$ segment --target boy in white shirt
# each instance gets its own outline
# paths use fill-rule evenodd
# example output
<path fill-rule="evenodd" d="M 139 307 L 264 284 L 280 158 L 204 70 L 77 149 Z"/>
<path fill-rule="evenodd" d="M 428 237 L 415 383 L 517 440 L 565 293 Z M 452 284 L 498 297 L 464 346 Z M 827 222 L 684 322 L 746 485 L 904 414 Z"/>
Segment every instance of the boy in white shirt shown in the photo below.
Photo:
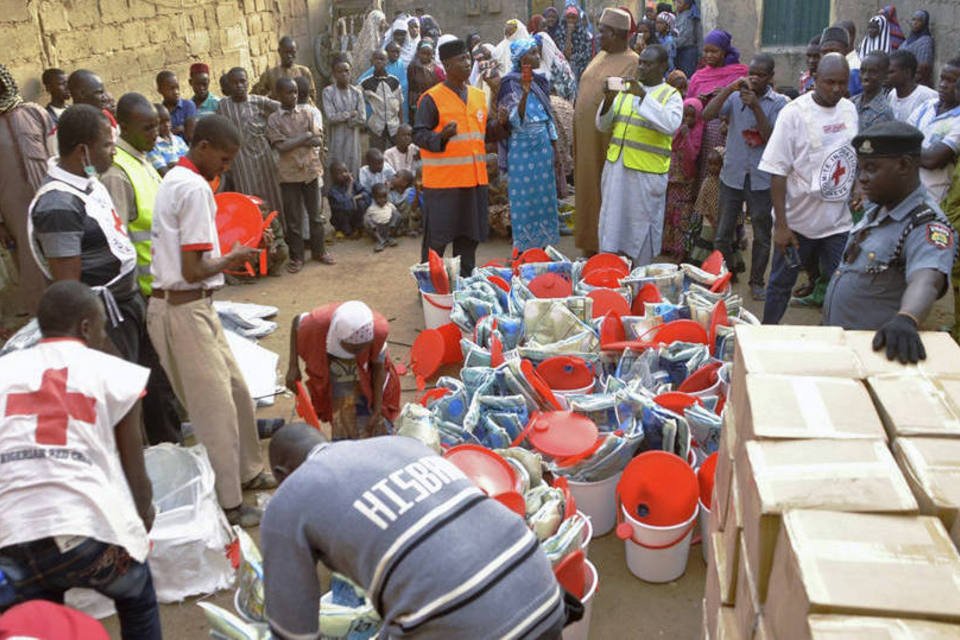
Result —
<path fill-rule="evenodd" d="M 385 161 L 383 152 L 375 147 L 371 147 L 365 155 L 366 164 L 361 167 L 359 174 L 359 183 L 364 192 L 371 196 L 373 186 L 377 184 L 383 184 L 388 185 L 396 174 L 396 170 L 391 164 Z"/>
<path fill-rule="evenodd" d="M 412 144 L 412 127 L 407 124 L 402 124 L 398 129 L 395 138 L 396 145 L 391 147 L 384 152 L 384 158 L 397 172 L 407 170 L 415 174 L 420 162 L 419 153 L 419 149 L 416 145 Z"/>

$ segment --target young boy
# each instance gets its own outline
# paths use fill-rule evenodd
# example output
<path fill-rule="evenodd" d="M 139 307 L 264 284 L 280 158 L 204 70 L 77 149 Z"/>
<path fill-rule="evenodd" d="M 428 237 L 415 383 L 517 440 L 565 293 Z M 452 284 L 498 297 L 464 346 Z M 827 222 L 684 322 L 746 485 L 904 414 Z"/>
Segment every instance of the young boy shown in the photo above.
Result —
<path fill-rule="evenodd" d="M 371 62 L 373 66 L 373 74 L 360 83 L 368 109 L 367 127 L 370 133 L 370 145 L 382 151 L 391 145 L 401 121 L 400 109 L 403 104 L 400 80 L 387 72 L 388 56 L 383 50 L 374 52 L 371 56 Z"/>
<path fill-rule="evenodd" d="M 55 124 L 63 112 L 67 107 L 66 101 L 70 99 L 70 94 L 67 84 L 67 76 L 65 72 L 58 68 L 51 68 L 45 70 L 42 75 L 42 82 L 46 90 L 50 95 L 50 101 L 45 108 L 51 116 Z"/>
<path fill-rule="evenodd" d="M 413 131 L 411 126 L 407 124 L 403 124 L 398 127 L 395 138 L 395 146 L 391 147 L 384 152 L 384 159 L 398 172 L 405 170 L 415 173 L 419 165 L 419 150 L 417 146 L 412 143 L 412 139 Z"/>
<path fill-rule="evenodd" d="M 194 119 L 197 114 L 197 107 L 193 102 L 180 97 L 179 84 L 176 76 L 172 71 L 164 70 L 157 73 L 156 80 L 157 90 L 163 98 L 163 104 L 169 112 L 171 127 L 171 131 L 175 134 L 189 139 L 188 130 L 188 120 Z"/>
<path fill-rule="evenodd" d="M 190 66 L 189 71 L 189 83 L 194 93 L 191 100 L 197 109 L 197 117 L 202 117 L 209 114 L 216 113 L 219 102 L 219 98 L 209 92 L 210 76 L 209 66 L 204 63 L 195 63 Z"/>
<path fill-rule="evenodd" d="M 375 184 L 383 184 L 388 185 L 396 174 L 396 170 L 389 163 L 385 162 L 383 152 L 375 147 L 371 147 L 365 155 L 365 160 L 367 164 L 361 167 L 359 175 L 359 182 L 361 187 L 367 194 L 372 196 L 372 189 Z"/>
<path fill-rule="evenodd" d="M 310 94 L 311 84 L 309 79 L 304 76 L 299 76 L 293 79 L 297 86 L 297 104 L 313 118 L 314 125 L 319 132 L 323 133 L 323 118 L 320 109 L 310 102 Z"/>
<path fill-rule="evenodd" d="M 417 201 L 417 195 L 414 183 L 415 178 L 413 173 L 406 169 L 398 171 L 396 175 L 390 183 L 389 200 L 397 209 L 399 213 L 399 222 L 396 230 L 401 233 L 406 233 L 412 237 L 418 235 L 418 220 L 413 219 Z"/>
<path fill-rule="evenodd" d="M 331 223 L 336 231 L 336 238 L 341 239 L 349 236 L 358 237 L 362 230 L 362 218 L 370 202 L 370 198 L 355 181 L 346 164 L 338 160 L 334 160 L 329 166 L 332 183 L 327 189 L 327 196 L 331 211 Z"/>
<path fill-rule="evenodd" d="M 161 175 L 165 174 L 190 150 L 185 142 L 179 135 L 172 133 L 170 113 L 163 104 L 157 102 L 154 106 L 158 114 L 158 134 L 154 148 L 147 154 L 147 158 Z"/>
<path fill-rule="evenodd" d="M 391 231 L 397 227 L 400 215 L 395 205 L 389 201 L 387 184 L 377 183 L 372 187 L 373 202 L 368 206 L 364 219 L 364 226 L 372 235 L 377 242 L 373 252 L 381 252 L 387 246 L 393 247 L 397 245 L 397 241 L 391 237 Z"/>
<path fill-rule="evenodd" d="M 332 65 L 334 83 L 324 88 L 322 94 L 322 106 L 328 122 L 328 142 L 330 157 L 335 158 L 345 163 L 351 173 L 358 173 L 361 163 L 361 141 L 360 136 L 361 128 L 365 127 L 365 108 L 363 94 L 359 87 L 350 84 L 351 65 L 345 57 L 338 56 Z"/>
<path fill-rule="evenodd" d="M 319 208 L 322 170 L 318 149 L 323 143 L 321 132 L 316 129 L 313 116 L 297 104 L 298 91 L 296 83 L 291 78 L 281 77 L 276 82 L 274 90 L 280 100 L 281 108 L 270 115 L 267 121 L 266 136 L 279 155 L 277 166 L 283 204 L 282 209 L 286 224 L 286 239 L 291 256 L 286 270 L 293 275 L 302 269 L 304 258 L 303 224 L 305 213 L 308 221 L 312 259 L 327 265 L 334 264 L 335 260 L 325 251 L 323 225 Z"/>

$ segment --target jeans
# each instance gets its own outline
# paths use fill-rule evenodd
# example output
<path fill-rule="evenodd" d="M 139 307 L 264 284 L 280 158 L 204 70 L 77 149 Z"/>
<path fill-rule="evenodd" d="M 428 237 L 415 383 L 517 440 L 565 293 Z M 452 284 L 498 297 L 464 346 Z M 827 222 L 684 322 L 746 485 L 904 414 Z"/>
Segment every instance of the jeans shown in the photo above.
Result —
<path fill-rule="evenodd" d="M 325 252 L 323 223 L 320 212 L 320 200 L 319 179 L 304 183 L 280 183 L 283 206 L 283 212 L 285 219 L 286 239 L 290 252 L 290 260 L 304 262 L 303 218 L 306 214 L 309 225 L 311 256 L 315 259 L 319 259 Z"/>
<path fill-rule="evenodd" d="M 849 233 L 845 232 L 815 239 L 808 238 L 798 233 L 794 232 L 799 245 L 798 252 L 801 264 L 792 268 L 787 265 L 784 253 L 778 250 L 774 251 L 771 273 L 767 288 L 762 323 L 767 324 L 778 324 L 787 310 L 793 288 L 803 265 L 816 261 L 825 282 L 829 281 L 841 260 Z"/>
<path fill-rule="evenodd" d="M 17 603 L 34 599 L 41 599 L 63 604 L 65 590 L 76 587 L 90 588 L 114 600 L 120 622 L 122 640 L 160 640 L 162 636 L 159 613 L 149 565 L 134 561 L 122 547 L 108 544 L 89 538 L 82 538 L 80 544 L 62 553 L 53 538 L 43 538 L 31 542 L 0 548 L 0 564 L 14 575 L 14 587 L 17 593 Z"/>
<path fill-rule="evenodd" d="M 750 215 L 753 234 L 751 269 L 749 284 L 762 286 L 770 254 L 773 219 L 771 193 L 769 189 L 753 191 L 750 187 L 750 177 L 747 173 L 742 189 L 734 189 L 721 182 L 719 217 L 716 230 L 715 248 L 722 252 L 729 268 L 733 270 L 734 264 L 737 222 L 745 201 Z"/>

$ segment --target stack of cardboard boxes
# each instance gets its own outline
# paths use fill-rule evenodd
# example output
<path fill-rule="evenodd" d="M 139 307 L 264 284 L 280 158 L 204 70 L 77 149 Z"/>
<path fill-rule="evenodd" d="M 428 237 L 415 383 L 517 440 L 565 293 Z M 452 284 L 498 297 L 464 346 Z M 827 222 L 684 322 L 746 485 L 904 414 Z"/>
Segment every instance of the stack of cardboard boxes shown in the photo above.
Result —
<path fill-rule="evenodd" d="M 960 477 L 960 348 L 944 333 L 923 334 L 928 358 L 919 367 L 892 363 L 872 350 L 873 332 L 848 332 L 830 327 L 742 326 L 737 329 L 735 359 L 716 471 L 707 544 L 708 568 L 703 611 L 704 637 L 713 640 L 784 640 L 829 639 L 960 638 Z"/>

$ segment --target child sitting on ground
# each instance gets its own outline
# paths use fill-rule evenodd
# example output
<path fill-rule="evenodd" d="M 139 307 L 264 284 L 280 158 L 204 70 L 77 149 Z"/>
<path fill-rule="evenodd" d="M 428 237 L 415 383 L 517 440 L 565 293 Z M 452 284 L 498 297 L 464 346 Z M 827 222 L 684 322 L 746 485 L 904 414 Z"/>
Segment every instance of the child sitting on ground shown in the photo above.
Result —
<path fill-rule="evenodd" d="M 405 233 L 412 237 L 418 235 L 419 220 L 414 220 L 414 213 L 417 208 L 417 196 L 413 173 L 406 169 L 400 169 L 390 183 L 389 200 L 397 209 L 399 213 L 399 222 L 396 230 L 398 235 Z"/>
<path fill-rule="evenodd" d="M 396 174 L 396 170 L 389 163 L 385 162 L 383 152 L 375 147 L 371 147 L 365 155 L 366 164 L 360 168 L 359 181 L 361 187 L 367 194 L 372 196 L 372 189 L 374 185 L 379 184 L 389 185 L 391 181 Z"/>
<path fill-rule="evenodd" d="M 331 184 L 325 189 L 331 212 L 331 224 L 334 228 L 338 239 L 342 239 L 349 236 L 359 237 L 362 232 L 363 216 L 370 202 L 369 197 L 356 182 L 345 164 L 337 159 L 331 163 L 329 173 L 332 179 Z"/>
<path fill-rule="evenodd" d="M 397 207 L 389 199 L 387 184 L 379 183 L 372 186 L 373 202 L 368 206 L 364 219 L 364 225 L 377 242 L 373 252 L 381 252 L 387 246 L 393 247 L 397 245 L 397 241 L 391 237 L 393 230 L 397 227 L 400 217 Z"/>
<path fill-rule="evenodd" d="M 158 135 L 154 149 L 147 154 L 147 158 L 160 174 L 164 175 L 167 171 L 177 164 L 181 157 L 185 156 L 190 149 L 180 136 L 172 132 L 170 114 L 166 107 L 159 103 L 154 105 L 158 115 Z"/>
<path fill-rule="evenodd" d="M 387 149 L 384 153 L 384 157 L 389 164 L 398 172 L 405 170 L 415 173 L 420 163 L 419 153 L 419 149 L 416 145 L 412 144 L 412 136 L 413 132 L 412 127 L 408 124 L 402 124 L 398 129 L 395 137 L 396 145 Z"/>

